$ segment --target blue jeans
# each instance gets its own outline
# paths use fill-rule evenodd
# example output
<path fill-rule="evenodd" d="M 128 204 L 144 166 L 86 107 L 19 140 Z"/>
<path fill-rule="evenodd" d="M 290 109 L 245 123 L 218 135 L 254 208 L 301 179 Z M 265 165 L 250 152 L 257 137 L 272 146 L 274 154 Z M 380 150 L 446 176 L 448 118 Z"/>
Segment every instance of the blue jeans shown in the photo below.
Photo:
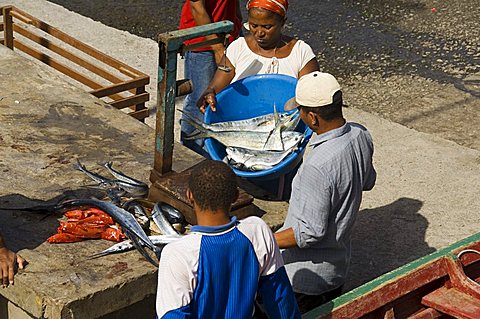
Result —
<path fill-rule="evenodd" d="M 193 85 L 193 92 L 186 96 L 183 111 L 202 122 L 203 122 L 203 115 L 199 110 L 196 104 L 202 93 L 205 91 L 214 75 L 217 68 L 213 51 L 204 51 L 198 52 L 188 51 L 185 55 L 185 66 L 184 70 L 185 78 L 190 79 Z M 204 139 L 190 140 L 184 140 L 184 138 L 194 132 L 195 128 L 183 120 L 181 123 L 181 141 L 183 145 L 200 154 L 209 158 L 208 154 L 204 149 Z M 184 114 L 181 119 L 185 119 Z"/>

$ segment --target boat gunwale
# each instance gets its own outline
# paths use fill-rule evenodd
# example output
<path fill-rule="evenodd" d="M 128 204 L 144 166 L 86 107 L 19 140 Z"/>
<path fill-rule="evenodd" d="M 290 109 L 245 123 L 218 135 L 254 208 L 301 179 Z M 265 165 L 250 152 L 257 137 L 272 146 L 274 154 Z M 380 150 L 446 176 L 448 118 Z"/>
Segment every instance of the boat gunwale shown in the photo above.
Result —
<path fill-rule="evenodd" d="M 318 307 L 303 315 L 302 318 L 306 319 L 323 318 L 339 318 L 348 315 L 348 318 L 358 318 L 380 308 L 384 305 L 397 299 L 431 282 L 448 275 L 447 271 L 446 258 L 457 260 L 457 256 L 460 251 L 467 249 L 472 249 L 473 246 L 480 248 L 480 232 L 470 236 L 448 246 L 397 268 L 374 279 L 354 289 L 331 301 Z M 472 256 L 465 255 L 462 259 L 462 265 L 467 266 L 480 260 L 480 255 Z M 399 281 L 405 281 L 402 283 L 410 283 L 409 289 L 399 290 Z M 418 273 L 428 273 L 424 280 L 418 280 Z M 391 290 L 390 295 L 385 299 L 385 290 Z M 382 295 L 382 298 L 371 298 L 378 296 Z M 368 310 L 363 304 L 367 303 Z M 369 299 L 374 301 L 368 304 Z M 356 310 L 354 312 L 350 311 L 352 309 Z"/>

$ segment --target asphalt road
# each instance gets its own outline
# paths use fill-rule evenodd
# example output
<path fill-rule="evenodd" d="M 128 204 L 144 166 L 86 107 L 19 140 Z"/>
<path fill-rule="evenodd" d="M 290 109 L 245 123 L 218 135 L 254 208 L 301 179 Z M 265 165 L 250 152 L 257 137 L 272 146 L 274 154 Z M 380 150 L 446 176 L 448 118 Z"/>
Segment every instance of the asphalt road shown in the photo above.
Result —
<path fill-rule="evenodd" d="M 478 1 L 462 0 L 434 5 L 435 1 L 406 0 L 400 1 L 391 1 L 369 0 L 360 2 L 351 0 L 335 1 L 300 0 L 291 3 L 285 32 L 306 40 L 315 50 L 324 69 L 338 75 L 349 76 L 374 72 L 386 76 L 397 74 L 420 74 L 428 78 L 441 81 L 451 81 L 454 75 L 465 75 L 470 72 L 478 72 L 480 68 L 478 46 L 480 38 Z M 106 0 L 100 1 L 78 0 L 53 0 L 51 1 L 78 13 L 113 27 L 144 37 L 155 39 L 159 33 L 177 29 L 182 1 L 156 0 L 135 1 L 131 0 Z M 454 73 L 446 67 L 455 68 Z"/>
<path fill-rule="evenodd" d="M 480 29 L 478 25 L 480 13 L 478 0 L 462 0 L 441 2 L 432 0 L 406 0 L 394 1 L 368 0 L 364 1 L 344 0 L 298 0 L 290 4 L 285 32 L 303 39 L 312 46 L 317 55 L 322 70 L 334 74 L 343 85 L 347 101 L 351 105 L 414 129 L 448 139 L 467 147 L 480 150 L 480 125 L 471 125 L 480 122 Z M 159 33 L 177 29 L 182 4 L 181 0 L 104 0 L 100 1 L 78 0 L 50 0 L 71 10 L 113 27 L 144 37 L 155 39 Z"/>

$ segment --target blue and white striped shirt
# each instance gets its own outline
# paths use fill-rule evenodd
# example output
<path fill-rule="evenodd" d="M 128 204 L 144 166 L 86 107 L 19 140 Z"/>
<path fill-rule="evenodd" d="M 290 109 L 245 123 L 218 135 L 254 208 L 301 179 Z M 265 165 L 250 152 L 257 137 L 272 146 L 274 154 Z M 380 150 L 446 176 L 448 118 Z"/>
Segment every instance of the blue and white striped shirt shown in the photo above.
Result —
<path fill-rule="evenodd" d="M 287 272 L 295 292 L 312 295 L 318 295 L 334 289 L 344 284 L 350 260 L 351 248 L 351 233 L 362 198 L 362 191 L 372 189 L 376 180 L 376 173 L 372 163 L 373 143 L 370 135 L 365 127 L 355 123 L 347 123 L 339 128 L 314 137 L 311 141 L 312 150 L 303 163 L 293 181 L 289 210 L 282 230 L 292 228 L 298 247 L 287 249 L 282 252 Z"/>
<path fill-rule="evenodd" d="M 272 233 L 264 221 L 257 217 L 250 217 L 240 221 L 233 216 L 229 224 L 216 227 L 193 226 L 191 234 L 176 242 L 170 243 L 163 249 L 159 267 L 156 309 L 158 318 L 226 318 L 251 319 L 254 311 L 254 302 L 257 292 L 261 293 L 265 307 L 271 318 L 300 318 L 298 307 L 284 267 L 281 255 Z"/>

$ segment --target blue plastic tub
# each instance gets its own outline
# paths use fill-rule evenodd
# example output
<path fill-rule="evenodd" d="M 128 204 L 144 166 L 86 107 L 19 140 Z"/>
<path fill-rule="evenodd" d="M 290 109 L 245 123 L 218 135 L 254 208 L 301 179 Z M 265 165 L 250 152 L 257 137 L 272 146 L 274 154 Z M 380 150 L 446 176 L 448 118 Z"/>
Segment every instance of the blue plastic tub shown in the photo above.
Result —
<path fill-rule="evenodd" d="M 275 104 L 278 112 L 284 112 L 283 107 L 286 101 L 294 96 L 297 79 L 286 75 L 269 74 L 267 75 L 256 75 L 245 78 L 231 84 L 217 94 L 217 111 L 213 113 L 209 107 L 206 110 L 204 117 L 204 122 L 208 124 L 227 121 L 247 119 L 271 113 Z M 305 134 L 305 138 L 296 151 L 292 153 L 280 163 L 269 169 L 258 171 L 244 171 L 233 168 L 236 175 L 253 181 L 258 180 L 270 180 L 286 174 L 295 169 L 301 161 L 307 144 L 312 134 L 312 132 L 301 120 L 296 130 Z M 206 149 L 213 160 L 223 160 L 226 155 L 225 146 L 213 139 L 208 138 L 205 142 Z"/>

